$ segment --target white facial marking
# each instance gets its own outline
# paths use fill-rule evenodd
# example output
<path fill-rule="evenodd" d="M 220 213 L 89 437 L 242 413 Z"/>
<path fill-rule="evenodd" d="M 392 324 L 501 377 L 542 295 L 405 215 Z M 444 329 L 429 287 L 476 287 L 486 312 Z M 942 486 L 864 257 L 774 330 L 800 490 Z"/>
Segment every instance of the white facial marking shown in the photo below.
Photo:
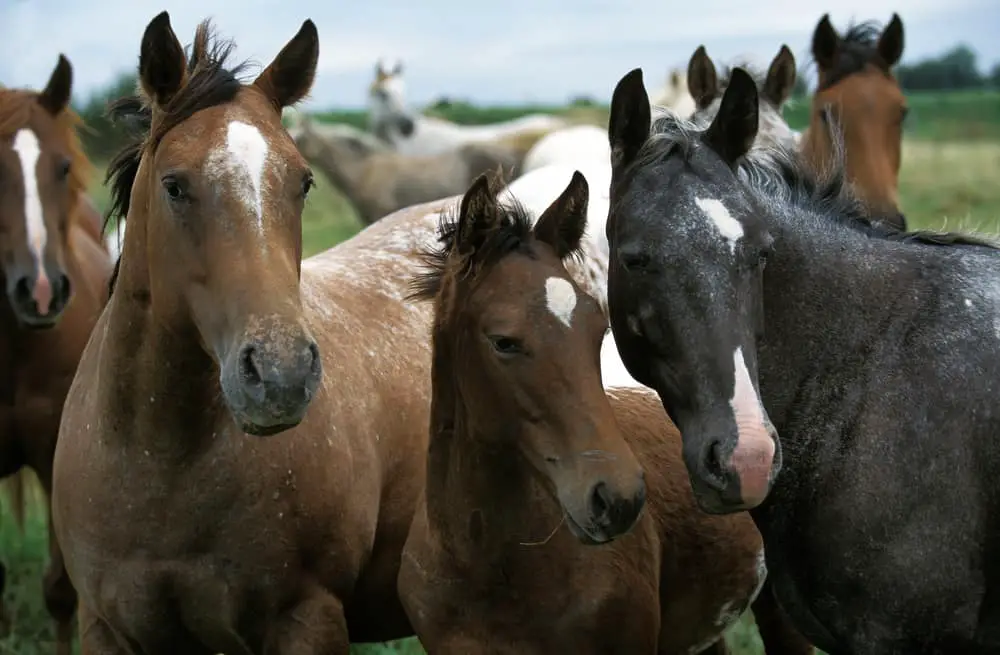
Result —
<path fill-rule="evenodd" d="M 577 295 L 572 283 L 565 279 L 557 277 L 551 277 L 546 280 L 546 300 L 549 311 L 561 322 L 568 327 L 571 327 L 572 314 L 577 302 Z"/>
<path fill-rule="evenodd" d="M 742 347 L 737 347 L 734 352 L 734 373 L 735 379 L 733 396 L 729 403 L 739 423 L 751 421 L 755 424 L 764 422 L 763 414 L 760 401 L 756 390 L 753 385 L 751 378 L 742 353 Z"/>
<path fill-rule="evenodd" d="M 36 172 L 38 159 L 41 153 L 40 145 L 36 136 L 32 130 L 25 128 L 16 133 L 13 143 L 13 149 L 19 156 L 24 184 L 25 213 L 27 242 L 30 252 L 35 260 L 39 278 L 46 277 L 43 262 L 43 253 L 47 240 L 47 236 Z"/>
<path fill-rule="evenodd" d="M 266 140 L 256 127 L 240 121 L 231 121 L 228 126 L 224 151 L 218 151 L 209 157 L 210 173 L 217 179 L 227 176 L 231 178 L 237 196 L 244 205 L 256 218 L 258 230 L 263 231 L 263 213 L 264 171 L 268 158 L 269 149 Z"/>
<path fill-rule="evenodd" d="M 708 198 L 696 198 L 695 203 L 708 217 L 716 227 L 722 236 L 728 243 L 731 252 L 735 253 L 736 243 L 744 234 L 741 224 L 734 218 L 720 200 Z"/>

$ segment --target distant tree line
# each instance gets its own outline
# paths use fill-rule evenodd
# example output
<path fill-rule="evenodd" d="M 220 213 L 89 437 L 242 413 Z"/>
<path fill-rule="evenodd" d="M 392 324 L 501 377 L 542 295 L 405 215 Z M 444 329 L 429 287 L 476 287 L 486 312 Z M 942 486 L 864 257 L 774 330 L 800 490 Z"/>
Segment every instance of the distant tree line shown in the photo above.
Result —
<path fill-rule="evenodd" d="M 967 45 L 959 45 L 939 56 L 925 59 L 910 65 L 899 65 L 896 71 L 897 78 L 904 89 L 910 91 L 929 91 L 962 90 L 986 88 L 1000 88 L 1000 63 L 995 64 L 989 74 L 983 75 L 979 69 L 976 55 Z"/>

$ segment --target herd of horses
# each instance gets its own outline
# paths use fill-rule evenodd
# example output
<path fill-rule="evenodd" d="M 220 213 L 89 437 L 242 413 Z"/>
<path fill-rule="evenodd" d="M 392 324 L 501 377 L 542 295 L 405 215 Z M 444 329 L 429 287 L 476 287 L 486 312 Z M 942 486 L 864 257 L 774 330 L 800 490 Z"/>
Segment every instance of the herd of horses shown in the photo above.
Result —
<path fill-rule="evenodd" d="M 668 108 L 650 99 L 638 68 L 617 82 L 606 129 L 536 115 L 502 128 L 469 130 L 414 114 L 403 102 L 400 66 L 376 71 L 372 135 L 281 118 L 313 85 L 319 53 L 318 28 L 309 20 L 251 83 L 206 20 L 185 50 L 162 11 L 140 37 L 138 94 L 112 103 L 111 114 L 141 132 L 108 166 L 113 203 L 103 226 L 84 190 L 89 170 L 69 103 L 73 72 L 63 56 L 43 91 L 0 89 L 0 247 L 5 281 L 0 473 L 35 470 L 50 501 L 50 565 L 42 588 L 61 655 L 69 654 L 75 631 L 84 655 L 344 655 L 353 644 L 417 636 L 429 653 L 726 653 L 723 632 L 750 608 L 770 654 L 1000 653 L 1000 450 L 995 381 L 1000 373 L 1000 259 L 995 242 L 971 235 L 908 230 L 896 195 L 905 100 L 891 72 L 903 51 L 903 23 L 855 25 L 841 35 L 824 15 L 811 41 L 819 78 L 808 129 L 798 135 L 781 118 L 795 79 L 795 57 L 783 46 L 763 75 L 738 65 L 719 70 L 701 47 L 682 77 L 689 96 Z M 363 180 L 369 196 L 347 194 L 371 225 L 324 253 L 302 260 L 302 210 L 314 181 L 310 160 L 340 186 Z M 412 156 L 426 167 L 463 149 L 489 162 L 452 161 L 457 187 L 439 182 L 426 202 L 364 163 Z M 121 249 L 101 235 L 117 225 Z"/>

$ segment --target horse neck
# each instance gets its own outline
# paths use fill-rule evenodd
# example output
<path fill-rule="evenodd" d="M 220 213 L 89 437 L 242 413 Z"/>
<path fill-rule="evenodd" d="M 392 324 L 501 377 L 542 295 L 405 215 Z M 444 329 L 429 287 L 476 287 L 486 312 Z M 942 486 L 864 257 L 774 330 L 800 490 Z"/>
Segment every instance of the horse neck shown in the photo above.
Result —
<path fill-rule="evenodd" d="M 898 344 L 911 324 L 920 301 L 921 265 L 910 246 L 865 235 L 823 216 L 796 215 L 783 218 L 781 227 L 772 230 L 776 244 L 764 276 L 764 339 L 758 353 L 761 394 L 768 414 L 785 443 L 790 436 L 782 432 L 787 420 L 796 413 L 795 405 L 803 392 L 826 393 L 849 380 L 849 376 L 864 375 L 864 366 L 859 364 L 879 355 L 882 348 Z M 791 444 L 790 453 L 809 444 Z"/>
<path fill-rule="evenodd" d="M 560 526 L 561 514 L 554 501 L 537 481 L 529 465 L 513 444 L 520 426 L 515 422 L 476 421 L 461 401 L 450 354 L 438 346 L 449 341 L 448 336 L 436 332 L 432 374 L 431 429 L 427 463 L 426 501 L 429 527 L 455 560 L 464 565 L 502 559 L 512 549 L 517 550 L 527 544 L 544 542 Z"/>
<path fill-rule="evenodd" d="M 326 137 L 315 135 L 310 137 L 316 139 L 318 145 L 316 162 L 323 172 L 356 207 L 363 207 L 364 199 L 361 191 L 363 167 L 371 155 L 370 152 L 360 156 L 343 142 L 340 137 L 333 135 Z"/>
<path fill-rule="evenodd" d="M 194 322 L 186 315 L 166 316 L 157 313 L 151 291 L 150 274 L 146 257 L 146 218 L 133 210 L 129 213 L 118 278 L 102 319 L 105 328 L 98 361 L 100 386 L 97 390 L 106 411 L 109 406 L 117 420 L 128 421 L 124 428 L 110 431 L 109 438 L 127 441 L 128 446 L 141 445 L 147 454 L 154 453 L 163 462 L 181 460 L 200 450 L 205 440 L 215 436 L 213 431 L 221 408 L 217 366 L 202 346 Z M 134 196 L 133 207 L 144 206 Z"/>

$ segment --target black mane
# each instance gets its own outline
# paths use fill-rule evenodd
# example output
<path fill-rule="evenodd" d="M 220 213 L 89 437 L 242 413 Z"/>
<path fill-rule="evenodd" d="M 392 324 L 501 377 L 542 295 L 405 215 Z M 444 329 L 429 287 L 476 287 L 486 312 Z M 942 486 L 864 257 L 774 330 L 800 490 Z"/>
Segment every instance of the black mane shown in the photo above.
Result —
<path fill-rule="evenodd" d="M 441 213 L 439 221 L 437 245 L 421 251 L 420 257 L 425 266 L 425 271 L 415 276 L 410 285 L 409 299 L 420 300 L 430 300 L 437 296 L 441 289 L 444 278 L 449 275 L 459 278 L 477 275 L 514 251 L 520 251 L 530 255 L 529 244 L 532 238 L 533 222 L 528 210 L 515 199 L 511 198 L 503 203 L 498 202 L 496 211 L 500 212 L 500 217 L 492 231 L 480 236 L 474 254 L 453 260 L 452 255 L 456 250 L 459 224 L 459 204 Z"/>
<path fill-rule="evenodd" d="M 847 32 L 841 36 L 835 60 L 830 68 L 823 71 L 822 82 L 818 90 L 822 91 L 837 84 L 845 78 L 861 71 L 870 63 L 888 74 L 889 67 L 879 54 L 877 46 L 882 32 L 882 26 L 876 21 L 871 20 L 858 23 L 851 23 L 848 27 Z"/>
<path fill-rule="evenodd" d="M 155 126 L 151 109 L 142 97 L 136 95 L 123 97 L 109 104 L 108 115 L 115 122 L 138 134 L 134 141 L 125 146 L 110 162 L 104 182 L 111 185 L 111 205 L 104 218 L 101 234 L 106 234 L 113 220 L 117 222 L 127 218 L 130 205 L 130 198 L 142 156 L 148 147 L 153 152 L 166 133 L 201 110 L 233 101 L 243 85 L 239 77 L 247 67 L 246 61 L 229 67 L 228 60 L 234 47 L 233 41 L 218 39 L 208 19 L 198 25 L 188 61 L 188 78 L 186 83 L 156 117 Z M 111 275 L 109 291 L 113 290 L 117 278 L 120 261 L 120 256 Z"/>

